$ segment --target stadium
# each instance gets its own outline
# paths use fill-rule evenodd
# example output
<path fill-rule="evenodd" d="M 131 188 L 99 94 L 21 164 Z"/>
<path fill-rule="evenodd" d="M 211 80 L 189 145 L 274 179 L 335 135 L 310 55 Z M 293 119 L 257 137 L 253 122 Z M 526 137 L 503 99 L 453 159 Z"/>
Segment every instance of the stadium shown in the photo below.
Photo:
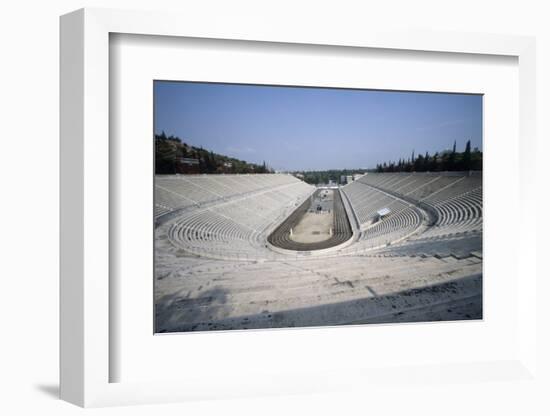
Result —
<path fill-rule="evenodd" d="M 313 186 L 290 174 L 275 173 L 255 174 L 167 174 L 155 176 L 155 298 L 156 332 L 171 332 L 295 327 L 482 319 L 482 175 L 480 171 L 455 171 L 451 172 L 368 172 L 341 186 Z"/>

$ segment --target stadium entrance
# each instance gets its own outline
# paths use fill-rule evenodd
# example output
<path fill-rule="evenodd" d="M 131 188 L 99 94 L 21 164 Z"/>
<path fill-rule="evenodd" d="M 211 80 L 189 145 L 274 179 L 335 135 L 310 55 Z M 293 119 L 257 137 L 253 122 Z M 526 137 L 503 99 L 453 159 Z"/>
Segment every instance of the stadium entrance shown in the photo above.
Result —
<path fill-rule="evenodd" d="M 334 218 L 331 214 L 333 210 L 333 190 L 322 190 L 311 196 L 309 209 L 303 215 L 296 225 L 290 229 L 290 240 L 301 243 L 313 243 L 328 240 L 332 236 L 334 224 L 333 223 Z"/>

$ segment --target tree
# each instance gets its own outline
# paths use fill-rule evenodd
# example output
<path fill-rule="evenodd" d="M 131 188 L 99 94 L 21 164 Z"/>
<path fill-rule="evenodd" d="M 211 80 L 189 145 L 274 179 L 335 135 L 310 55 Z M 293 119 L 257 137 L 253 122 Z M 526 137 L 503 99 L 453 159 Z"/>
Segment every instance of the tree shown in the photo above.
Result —
<path fill-rule="evenodd" d="M 393 161 L 378 163 L 375 170 L 378 172 L 424 172 L 429 171 L 433 172 L 448 171 L 475 170 L 482 170 L 482 152 L 476 147 L 472 152 L 470 139 L 468 141 L 464 152 L 456 152 L 456 140 L 453 145 L 453 150 L 446 150 L 441 153 L 436 152 L 432 157 L 429 152 L 415 156 L 414 149 L 411 155 L 413 158 L 405 159 L 401 157 L 397 163 Z"/>
<path fill-rule="evenodd" d="M 178 170 L 178 166 L 182 166 L 179 160 L 181 157 L 195 159 L 199 160 L 198 169 L 199 173 L 223 173 L 229 170 L 227 166 L 231 166 L 230 171 L 234 173 L 245 173 L 262 172 L 269 173 L 270 170 L 264 160 L 263 165 L 258 165 L 215 153 L 201 147 L 196 147 L 188 145 L 173 135 L 167 136 L 164 131 L 154 136 L 155 144 L 155 172 L 158 174 L 175 174 Z"/>
<path fill-rule="evenodd" d="M 417 159 L 414 162 L 414 171 L 418 171 L 419 172 L 424 170 L 424 158 L 422 155 L 418 155 Z"/>
<path fill-rule="evenodd" d="M 175 141 L 169 140 L 163 132 L 160 136 L 157 136 L 157 140 L 155 142 L 155 169 L 157 173 L 161 173 L 168 174 L 175 173 L 176 167 L 177 149 L 177 145 Z"/>
<path fill-rule="evenodd" d="M 471 143 L 469 139 L 466 144 L 466 147 L 463 156 L 463 166 L 464 170 L 470 170 L 471 168 L 471 159 L 472 161 L 471 152 Z"/>
<path fill-rule="evenodd" d="M 431 159 L 431 161 L 429 165 L 429 170 L 432 171 L 440 171 L 441 169 L 438 162 L 439 158 L 439 154 L 440 153 L 436 152 Z"/>
<path fill-rule="evenodd" d="M 432 156 L 430 156 L 428 152 L 426 152 L 424 162 L 425 171 L 432 171 Z"/>

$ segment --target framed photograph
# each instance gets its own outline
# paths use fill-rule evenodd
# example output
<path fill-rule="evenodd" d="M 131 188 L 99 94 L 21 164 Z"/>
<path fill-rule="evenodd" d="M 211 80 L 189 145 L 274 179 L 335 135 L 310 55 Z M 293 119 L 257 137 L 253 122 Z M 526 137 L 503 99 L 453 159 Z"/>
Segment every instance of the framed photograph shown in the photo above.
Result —
<path fill-rule="evenodd" d="M 483 222 L 482 171 L 482 94 L 412 92 L 154 80 L 155 203 L 155 333 L 439 321 L 482 319 Z M 402 154 L 409 147 L 412 154 Z"/>
<path fill-rule="evenodd" d="M 84 407 L 367 388 L 373 391 L 397 378 L 405 386 L 457 380 L 473 383 L 490 380 L 533 380 L 536 368 L 535 239 L 536 222 L 527 204 L 534 191 L 525 170 L 534 148 L 534 40 L 528 37 L 443 33 L 433 34 L 366 31 L 352 35 L 322 30 L 305 33 L 298 28 L 243 26 L 237 33 L 233 22 L 204 28 L 189 16 L 87 9 L 61 17 L 61 398 Z"/>

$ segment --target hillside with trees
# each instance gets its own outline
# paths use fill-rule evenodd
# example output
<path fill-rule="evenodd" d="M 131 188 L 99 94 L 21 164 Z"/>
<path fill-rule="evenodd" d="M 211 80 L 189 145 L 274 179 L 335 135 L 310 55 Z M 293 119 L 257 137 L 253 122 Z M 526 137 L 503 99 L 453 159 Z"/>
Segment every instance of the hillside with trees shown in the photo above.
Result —
<path fill-rule="evenodd" d="M 453 149 L 431 155 L 428 153 L 415 155 L 414 149 L 410 158 L 406 159 L 404 158 L 397 161 L 389 161 L 377 165 L 374 171 L 379 172 L 422 172 L 459 171 L 482 170 L 482 152 L 475 147 L 472 151 L 470 140 L 468 140 L 464 152 L 456 152 L 456 141 L 454 142 Z"/>
<path fill-rule="evenodd" d="M 272 173 L 272 170 L 264 163 L 260 165 L 248 162 L 227 156 L 218 154 L 200 147 L 196 147 L 185 143 L 178 137 L 168 136 L 163 131 L 160 135 L 155 134 L 154 138 L 155 142 L 155 174 L 196 173 L 220 174 L 229 173 Z"/>

